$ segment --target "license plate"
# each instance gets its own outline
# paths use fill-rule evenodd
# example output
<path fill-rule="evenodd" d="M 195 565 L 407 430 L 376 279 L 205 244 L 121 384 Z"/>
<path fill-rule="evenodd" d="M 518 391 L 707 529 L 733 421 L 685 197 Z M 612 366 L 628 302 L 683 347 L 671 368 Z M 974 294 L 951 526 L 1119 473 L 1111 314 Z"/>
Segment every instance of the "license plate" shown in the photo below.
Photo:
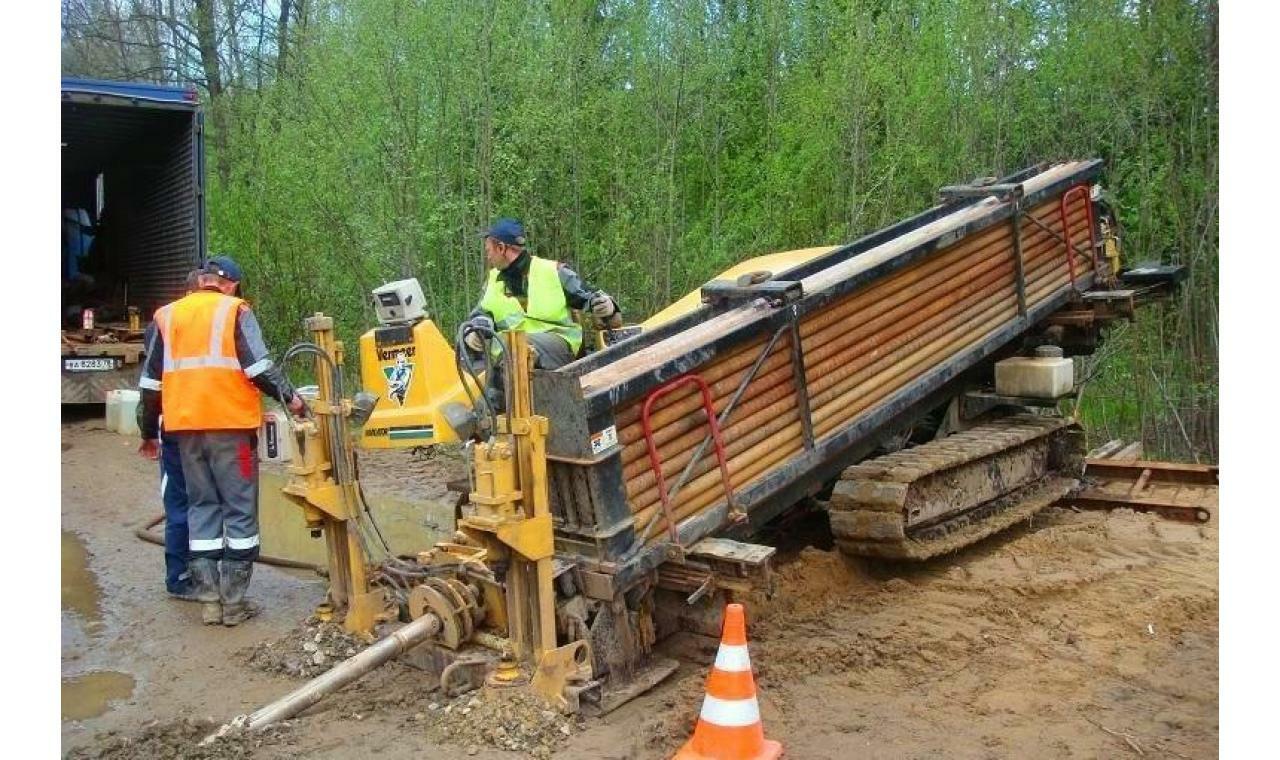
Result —
<path fill-rule="evenodd" d="M 115 358 L 67 358 L 63 360 L 63 368 L 68 371 L 76 372 L 93 371 L 109 371 L 117 369 L 120 365 L 120 360 Z"/>

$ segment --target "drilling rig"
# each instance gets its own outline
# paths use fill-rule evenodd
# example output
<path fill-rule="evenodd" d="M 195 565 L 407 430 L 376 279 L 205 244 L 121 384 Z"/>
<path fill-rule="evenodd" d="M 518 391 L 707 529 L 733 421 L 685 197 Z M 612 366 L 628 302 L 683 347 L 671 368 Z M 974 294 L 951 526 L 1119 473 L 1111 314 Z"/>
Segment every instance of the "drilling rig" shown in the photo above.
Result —
<path fill-rule="evenodd" d="M 454 538 L 407 557 L 393 557 L 378 536 L 355 475 L 345 426 L 371 406 L 368 397 L 346 401 L 334 383 L 323 383 L 313 409 L 323 424 L 299 430 L 302 458 L 287 489 L 330 543 L 333 612 L 353 631 L 368 633 L 380 618 L 414 633 L 378 651 L 402 656 L 446 692 L 525 685 L 566 711 L 605 713 L 664 679 L 676 666 L 653 646 L 678 629 L 713 632 L 724 599 L 771 586 L 772 546 L 754 542 L 763 526 L 802 509 L 825 510 L 838 549 L 853 555 L 918 561 L 956 550 L 1026 518 L 1074 492 L 1081 476 L 1085 434 L 1072 415 L 1072 357 L 1093 353 L 1108 327 L 1174 290 L 1185 273 L 1180 267 L 1150 265 L 1121 270 L 1117 226 L 1096 199 L 1100 160 L 1036 165 L 1009 176 L 942 188 L 937 206 L 846 245 L 810 249 L 748 262 L 638 329 L 599 340 L 599 349 L 556 371 L 535 370 L 522 333 L 486 335 L 502 349 L 507 412 L 486 412 L 477 394 L 483 380 L 464 367 L 422 310 L 421 292 L 402 281 L 374 293 L 391 316 L 360 340 L 366 393 L 383 397 L 362 434 L 366 445 L 417 445 L 436 440 L 465 440 L 471 479 Z M 313 317 L 318 372 L 342 362 L 325 317 Z"/>

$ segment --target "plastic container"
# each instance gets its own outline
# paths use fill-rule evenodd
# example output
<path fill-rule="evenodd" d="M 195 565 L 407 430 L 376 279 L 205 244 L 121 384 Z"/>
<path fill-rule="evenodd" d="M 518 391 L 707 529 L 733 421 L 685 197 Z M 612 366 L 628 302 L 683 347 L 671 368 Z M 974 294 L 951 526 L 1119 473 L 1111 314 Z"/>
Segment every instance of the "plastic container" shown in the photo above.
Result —
<path fill-rule="evenodd" d="M 259 435 L 259 452 L 260 460 L 264 462 L 290 462 L 294 457 L 294 439 L 288 413 L 280 410 L 268 410 L 263 412 L 263 420 Z"/>
<path fill-rule="evenodd" d="M 137 411 L 140 401 L 140 392 L 136 390 L 119 390 L 118 393 L 116 431 L 125 436 L 135 436 L 141 434 L 137 423 Z"/>
<path fill-rule="evenodd" d="M 105 420 L 106 428 L 110 431 L 119 432 L 120 390 L 108 390 L 105 395 Z"/>
<path fill-rule="evenodd" d="M 996 393 L 1005 396 L 1046 399 L 1058 399 L 1073 392 L 1074 379 L 1073 362 L 1071 358 L 1064 358 L 1060 348 L 1049 346 L 1038 347 L 1035 357 L 1014 357 L 995 363 L 995 379 Z"/>

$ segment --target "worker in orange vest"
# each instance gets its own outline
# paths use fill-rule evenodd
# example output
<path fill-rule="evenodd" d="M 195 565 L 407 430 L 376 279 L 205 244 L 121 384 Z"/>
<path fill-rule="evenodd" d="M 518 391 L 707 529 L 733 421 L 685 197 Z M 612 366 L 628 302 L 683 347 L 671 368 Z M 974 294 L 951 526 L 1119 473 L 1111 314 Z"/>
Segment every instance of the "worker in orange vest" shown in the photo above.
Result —
<path fill-rule="evenodd" d="M 159 424 L 160 443 L 158 456 L 161 476 L 160 492 L 164 510 L 164 532 L 166 587 L 170 597 L 187 601 L 198 601 L 194 595 L 188 567 L 189 541 L 187 525 L 187 496 L 177 439 L 165 433 L 162 415 Z M 159 379 L 148 376 L 145 366 L 139 382 L 140 390 L 156 390 L 160 388 Z M 196 291 L 201 270 L 196 268 L 188 273 L 184 295 Z M 143 342 L 149 344 L 156 329 L 155 322 L 147 324 Z M 143 426 L 143 405 L 139 404 L 136 411 L 139 429 Z"/>
<path fill-rule="evenodd" d="M 278 366 L 272 362 L 256 318 L 246 302 L 236 296 L 242 276 L 240 267 L 227 255 L 210 258 L 199 275 L 197 291 L 159 309 L 154 316 L 156 327 L 148 344 L 142 389 L 142 455 L 153 459 L 158 445 L 158 420 L 162 411 L 166 433 L 177 439 L 187 491 L 190 568 L 194 594 L 201 603 L 204 624 L 237 625 L 258 611 L 244 599 L 259 550 L 257 432 L 263 418 L 259 391 L 277 399 L 296 415 L 301 415 L 306 407 Z"/>

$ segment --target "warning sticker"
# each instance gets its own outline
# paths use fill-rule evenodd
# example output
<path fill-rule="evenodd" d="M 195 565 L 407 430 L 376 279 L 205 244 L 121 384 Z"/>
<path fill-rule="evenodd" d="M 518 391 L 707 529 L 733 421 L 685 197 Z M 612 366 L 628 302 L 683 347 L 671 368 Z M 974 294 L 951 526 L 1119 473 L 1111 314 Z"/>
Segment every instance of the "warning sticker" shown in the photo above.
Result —
<path fill-rule="evenodd" d="M 618 444 L 616 426 L 611 425 L 603 430 L 591 435 L 590 440 L 591 450 L 594 455 L 598 455 Z"/>

